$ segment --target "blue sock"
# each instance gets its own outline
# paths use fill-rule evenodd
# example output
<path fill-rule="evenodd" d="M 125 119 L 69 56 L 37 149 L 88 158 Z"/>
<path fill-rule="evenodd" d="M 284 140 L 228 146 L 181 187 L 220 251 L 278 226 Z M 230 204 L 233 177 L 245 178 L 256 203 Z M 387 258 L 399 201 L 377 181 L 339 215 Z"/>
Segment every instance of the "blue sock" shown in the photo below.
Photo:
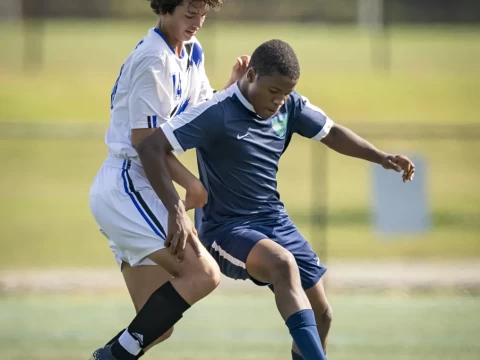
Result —
<path fill-rule="evenodd" d="M 304 360 L 302 356 L 292 351 L 292 360 Z"/>
<path fill-rule="evenodd" d="M 287 319 L 286 324 L 295 343 L 302 354 L 304 360 L 325 360 L 327 359 L 324 353 L 321 343 L 317 328 L 313 310 L 309 309 L 302 310 L 292 315 Z"/>

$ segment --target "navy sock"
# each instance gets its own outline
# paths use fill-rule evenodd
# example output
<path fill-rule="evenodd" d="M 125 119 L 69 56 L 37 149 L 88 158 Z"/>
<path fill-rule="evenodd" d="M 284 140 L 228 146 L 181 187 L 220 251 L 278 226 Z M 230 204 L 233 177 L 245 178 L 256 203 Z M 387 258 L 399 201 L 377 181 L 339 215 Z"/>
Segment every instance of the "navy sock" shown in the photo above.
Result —
<path fill-rule="evenodd" d="M 292 360 L 304 360 L 302 356 L 292 351 Z"/>
<path fill-rule="evenodd" d="M 302 310 L 292 315 L 287 319 L 286 324 L 295 343 L 302 354 L 304 360 L 325 360 L 327 359 L 324 353 L 321 343 L 317 328 L 313 310 L 309 309 Z"/>

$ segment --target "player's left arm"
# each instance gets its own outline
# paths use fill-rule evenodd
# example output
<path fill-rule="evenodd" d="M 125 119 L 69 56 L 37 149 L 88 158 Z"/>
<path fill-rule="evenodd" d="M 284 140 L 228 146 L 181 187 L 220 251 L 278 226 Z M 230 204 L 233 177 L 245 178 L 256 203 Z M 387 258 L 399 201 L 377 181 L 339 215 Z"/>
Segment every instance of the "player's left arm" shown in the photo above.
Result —
<path fill-rule="evenodd" d="M 393 155 L 379 150 L 369 142 L 345 127 L 337 124 L 334 124 L 330 130 L 329 134 L 324 137 L 321 141 L 330 148 L 341 154 L 362 159 L 382 165 L 386 169 L 390 169 L 399 172 L 403 172 L 402 176 L 403 182 L 412 181 L 414 177 L 415 169 L 414 165 L 405 155 Z"/>
<path fill-rule="evenodd" d="M 369 142 L 345 127 L 334 123 L 322 110 L 311 104 L 305 97 L 297 97 L 295 108 L 295 118 L 294 129 L 301 135 L 321 142 L 333 150 L 341 154 L 369 161 L 380 165 L 386 169 L 390 169 L 399 172 L 403 171 L 402 178 L 404 182 L 413 180 L 415 171 L 414 165 L 405 155 L 393 155 L 379 150 Z"/>

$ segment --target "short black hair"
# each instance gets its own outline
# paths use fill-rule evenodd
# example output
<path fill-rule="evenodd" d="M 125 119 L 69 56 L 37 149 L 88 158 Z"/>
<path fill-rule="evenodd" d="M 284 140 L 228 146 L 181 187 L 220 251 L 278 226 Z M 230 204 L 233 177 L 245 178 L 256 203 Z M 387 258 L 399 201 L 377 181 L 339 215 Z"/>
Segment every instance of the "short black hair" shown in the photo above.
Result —
<path fill-rule="evenodd" d="M 187 1 L 191 3 L 196 0 L 146 0 L 150 2 L 150 5 L 154 13 L 158 15 L 165 14 L 172 14 L 177 6 L 181 5 L 183 1 Z M 224 0 L 199 0 L 202 1 L 215 10 L 219 9 L 223 3 Z"/>
<path fill-rule="evenodd" d="M 294 80 L 298 80 L 300 76 L 300 66 L 296 55 L 292 47 L 287 43 L 281 40 L 274 39 L 261 44 L 254 52 L 250 61 L 249 67 L 253 68 L 258 76 L 266 76 L 279 74 L 290 78 Z"/>

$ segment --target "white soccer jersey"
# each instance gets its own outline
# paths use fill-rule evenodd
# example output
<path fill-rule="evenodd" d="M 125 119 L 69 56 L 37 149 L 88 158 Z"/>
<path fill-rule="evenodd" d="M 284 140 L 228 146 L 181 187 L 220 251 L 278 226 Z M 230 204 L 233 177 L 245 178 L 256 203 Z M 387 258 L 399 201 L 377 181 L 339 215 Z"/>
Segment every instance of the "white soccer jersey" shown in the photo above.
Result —
<path fill-rule="evenodd" d="M 177 56 L 173 48 L 169 46 L 161 32 L 157 29 L 151 29 L 126 60 L 121 69 L 111 94 L 111 122 L 105 137 L 105 141 L 109 149 L 109 155 L 122 158 L 127 158 L 141 166 L 137 153 L 131 144 L 131 129 L 155 128 L 192 106 L 213 96 L 213 92 L 205 73 L 203 52 L 199 42 L 194 38 L 190 41 L 185 43 L 181 58 Z"/>

